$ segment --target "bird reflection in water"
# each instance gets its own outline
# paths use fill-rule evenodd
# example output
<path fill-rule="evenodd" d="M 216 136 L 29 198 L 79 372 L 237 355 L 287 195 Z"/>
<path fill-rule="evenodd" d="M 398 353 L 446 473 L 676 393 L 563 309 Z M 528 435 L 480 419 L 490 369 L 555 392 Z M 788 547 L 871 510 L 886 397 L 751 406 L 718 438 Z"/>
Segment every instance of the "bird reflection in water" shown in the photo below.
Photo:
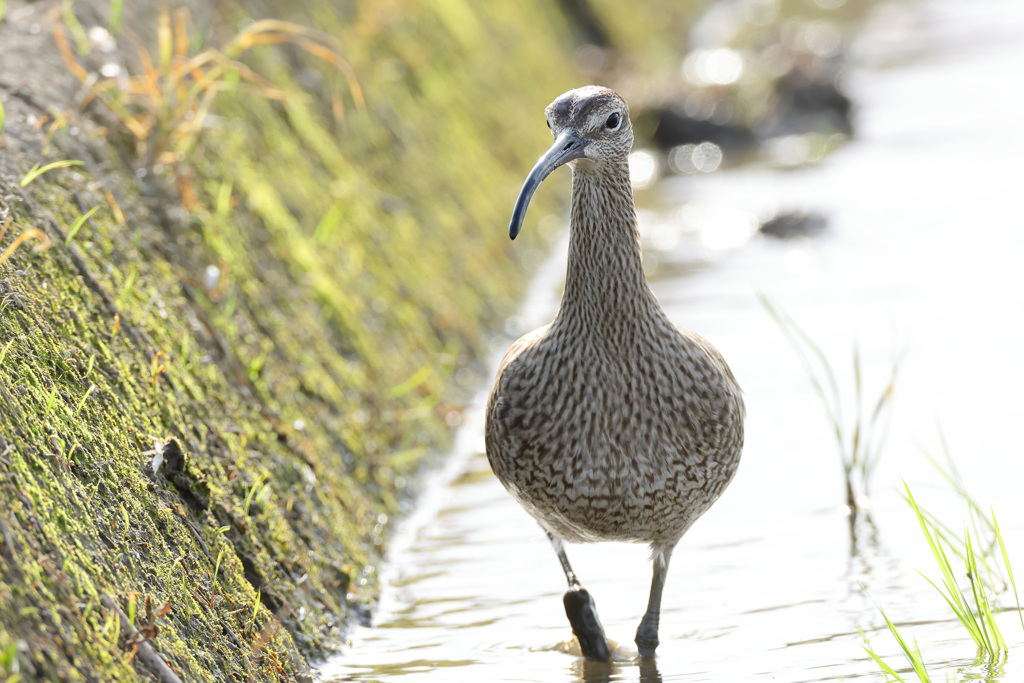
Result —
<path fill-rule="evenodd" d="M 576 683 L 609 683 L 613 681 L 636 680 L 640 683 L 662 683 L 663 679 L 658 669 L 656 657 L 642 657 L 631 661 L 621 661 L 599 662 L 581 658 L 573 662 L 572 669 Z M 637 679 L 634 669 L 638 669 L 639 676 Z"/>

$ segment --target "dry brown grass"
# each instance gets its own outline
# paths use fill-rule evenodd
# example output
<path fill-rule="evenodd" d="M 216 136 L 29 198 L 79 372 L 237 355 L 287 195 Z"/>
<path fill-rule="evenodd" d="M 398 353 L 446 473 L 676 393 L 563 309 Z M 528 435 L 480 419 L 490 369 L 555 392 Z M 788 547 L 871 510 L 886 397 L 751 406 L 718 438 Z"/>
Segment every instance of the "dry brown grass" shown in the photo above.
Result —
<path fill-rule="evenodd" d="M 69 31 L 73 36 L 77 33 L 67 20 L 54 22 L 54 39 L 67 67 L 85 87 L 82 107 L 95 100 L 101 101 L 129 131 L 135 143 L 135 155 L 143 167 L 172 167 L 184 159 L 194 150 L 199 137 L 208 126 L 209 114 L 218 94 L 241 85 L 252 89 L 267 99 L 280 100 L 293 95 L 278 88 L 268 79 L 240 61 L 242 55 L 256 46 L 291 45 L 323 61 L 343 76 L 351 99 L 358 108 L 365 106 L 363 91 L 351 67 L 340 55 L 340 43 L 328 34 L 289 22 L 271 19 L 256 21 L 248 25 L 221 47 L 206 47 L 192 54 L 189 28 L 190 16 L 187 8 L 163 9 L 159 13 L 155 54 L 135 36 L 140 73 L 123 77 L 105 77 L 86 68 L 68 39 Z M 345 105 L 340 92 L 334 92 L 331 98 L 332 113 L 338 121 L 345 117 Z M 192 193 L 179 182 L 179 192 L 188 205 Z"/>
<path fill-rule="evenodd" d="M 37 252 L 47 250 L 51 245 L 51 240 L 45 233 L 38 229 L 34 228 L 30 228 L 20 233 L 9 246 L 0 253 L 0 265 L 7 261 L 19 246 L 28 239 L 36 239 L 40 243 L 33 248 Z M 8 218 L 0 228 L 0 243 L 12 223 L 13 218 Z"/>

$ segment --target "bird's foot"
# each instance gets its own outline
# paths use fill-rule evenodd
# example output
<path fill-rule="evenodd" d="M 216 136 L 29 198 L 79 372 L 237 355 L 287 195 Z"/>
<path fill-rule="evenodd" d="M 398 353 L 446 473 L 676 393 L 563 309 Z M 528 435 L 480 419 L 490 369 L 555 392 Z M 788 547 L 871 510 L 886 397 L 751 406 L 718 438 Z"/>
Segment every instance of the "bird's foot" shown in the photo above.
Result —
<path fill-rule="evenodd" d="M 572 588 L 563 595 L 563 603 L 574 634 L 579 641 L 582 653 L 588 660 L 599 661 L 608 661 L 612 655 L 596 610 L 596 605 L 591 595 L 584 588 Z"/>
<path fill-rule="evenodd" d="M 657 623 L 652 624 L 645 619 L 641 623 L 637 631 L 635 638 L 635 642 L 638 648 L 639 655 L 642 657 L 655 657 L 655 651 L 659 644 L 658 631 L 658 627 Z"/>

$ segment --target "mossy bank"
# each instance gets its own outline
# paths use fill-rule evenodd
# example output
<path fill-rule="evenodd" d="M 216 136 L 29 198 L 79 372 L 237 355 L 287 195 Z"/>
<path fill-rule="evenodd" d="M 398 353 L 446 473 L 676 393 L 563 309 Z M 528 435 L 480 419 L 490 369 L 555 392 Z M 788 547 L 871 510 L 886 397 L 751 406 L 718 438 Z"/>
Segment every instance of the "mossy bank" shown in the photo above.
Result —
<path fill-rule="evenodd" d="M 306 676 L 306 658 L 341 642 L 344 626 L 374 594 L 373 573 L 391 520 L 425 455 L 443 452 L 470 391 L 479 389 L 489 356 L 488 331 L 500 326 L 521 293 L 525 266 L 503 233 L 520 174 L 544 144 L 522 145 L 527 135 L 539 136 L 540 109 L 554 94 L 575 85 L 565 19 L 551 3 L 305 3 L 284 19 L 320 30 L 339 60 L 328 62 L 294 44 L 254 46 L 241 58 L 258 77 L 258 88 L 226 80 L 191 147 L 174 149 L 171 130 L 163 159 L 151 155 L 158 140 L 134 138 L 124 119 L 138 108 L 116 113 L 73 73 L 52 35 L 59 29 L 87 74 L 121 63 L 125 74 L 147 69 L 141 52 L 150 53 L 159 72 L 160 3 L 76 2 L 69 10 L 8 1 L 0 25 L 0 97 L 5 117 L 0 145 L 0 252 L 36 229 L 52 243 L 42 252 L 32 236 L 0 262 L 0 670 L 24 680 L 128 680 L 157 675 L 136 650 L 151 646 L 183 680 L 278 680 Z M 264 11 L 243 3 L 208 14 L 198 4 L 189 15 L 188 55 L 227 41 Z M 142 631 L 126 645 L 114 604 Z M 23 184 L 31 168 L 66 159 L 82 163 L 52 168 Z M 117 52 L 75 41 L 105 39 Z"/>

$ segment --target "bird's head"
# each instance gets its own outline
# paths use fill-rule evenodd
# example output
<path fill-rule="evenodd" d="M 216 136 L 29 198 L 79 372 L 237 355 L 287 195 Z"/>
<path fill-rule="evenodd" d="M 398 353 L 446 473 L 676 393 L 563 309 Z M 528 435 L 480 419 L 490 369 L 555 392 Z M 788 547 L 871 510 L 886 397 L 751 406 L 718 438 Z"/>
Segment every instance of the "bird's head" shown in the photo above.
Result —
<path fill-rule="evenodd" d="M 514 240 L 521 229 L 527 207 L 536 189 L 553 170 L 568 163 L 577 172 L 599 172 L 601 168 L 615 162 L 625 163 L 633 143 L 633 133 L 627 104 L 618 94 L 607 88 L 596 86 L 587 86 L 566 92 L 553 101 L 545 110 L 548 125 L 555 139 L 553 145 L 538 161 L 528 176 L 517 199 L 509 228 L 509 236 Z"/>

